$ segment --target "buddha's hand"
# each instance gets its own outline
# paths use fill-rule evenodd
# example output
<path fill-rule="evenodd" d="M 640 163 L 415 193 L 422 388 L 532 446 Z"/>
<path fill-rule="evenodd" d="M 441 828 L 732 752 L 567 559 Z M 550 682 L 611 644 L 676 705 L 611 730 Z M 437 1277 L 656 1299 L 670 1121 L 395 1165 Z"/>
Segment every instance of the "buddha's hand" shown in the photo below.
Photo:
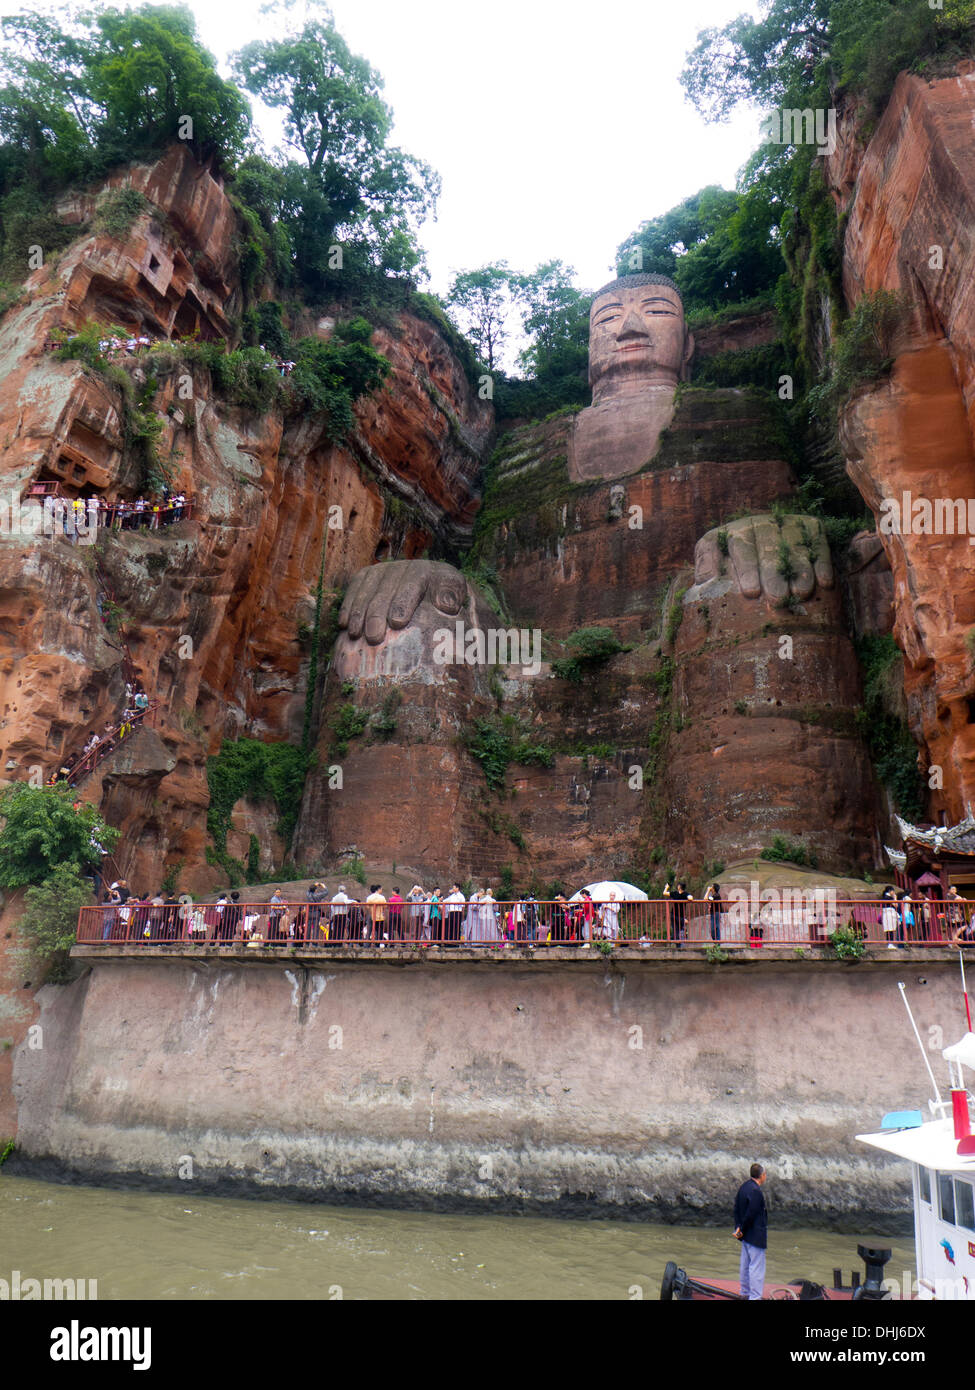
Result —
<path fill-rule="evenodd" d="M 353 642 L 364 636 L 367 643 L 374 646 L 384 642 L 388 629 L 399 630 L 409 627 L 424 599 L 442 616 L 455 619 L 463 610 L 468 598 L 467 583 L 463 575 L 448 564 L 424 560 L 407 560 L 376 564 L 360 571 L 352 578 L 339 614 L 338 625 Z"/>
<path fill-rule="evenodd" d="M 695 584 L 701 584 L 720 577 L 731 577 L 746 598 L 757 598 L 763 594 L 779 603 L 791 596 L 801 600 L 809 598 L 817 587 L 832 588 L 834 580 L 828 541 L 818 517 L 787 514 L 780 527 L 773 515 L 761 514 L 729 522 L 726 526 L 711 530 L 697 543 L 695 554 Z"/>

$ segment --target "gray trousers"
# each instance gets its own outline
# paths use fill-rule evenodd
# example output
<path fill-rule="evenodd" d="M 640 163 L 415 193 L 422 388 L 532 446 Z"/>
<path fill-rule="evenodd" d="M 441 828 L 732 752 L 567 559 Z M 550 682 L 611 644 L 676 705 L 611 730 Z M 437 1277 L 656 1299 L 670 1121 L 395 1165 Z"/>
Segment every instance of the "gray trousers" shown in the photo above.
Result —
<path fill-rule="evenodd" d="M 742 1241 L 740 1259 L 740 1290 L 742 1299 L 753 1301 L 762 1299 L 765 1279 L 766 1251 Z"/>

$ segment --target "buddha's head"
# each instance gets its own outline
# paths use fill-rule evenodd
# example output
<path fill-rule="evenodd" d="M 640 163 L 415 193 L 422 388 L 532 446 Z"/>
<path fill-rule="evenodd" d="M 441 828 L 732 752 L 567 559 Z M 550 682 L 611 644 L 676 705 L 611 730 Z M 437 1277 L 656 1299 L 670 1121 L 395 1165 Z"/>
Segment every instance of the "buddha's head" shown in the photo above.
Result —
<path fill-rule="evenodd" d="M 694 345 L 693 337 L 687 332 L 681 295 L 673 281 L 655 272 L 625 275 L 604 286 L 594 297 L 590 313 L 589 378 L 593 391 L 593 404 L 652 385 L 675 385 L 679 379 L 686 379 Z"/>

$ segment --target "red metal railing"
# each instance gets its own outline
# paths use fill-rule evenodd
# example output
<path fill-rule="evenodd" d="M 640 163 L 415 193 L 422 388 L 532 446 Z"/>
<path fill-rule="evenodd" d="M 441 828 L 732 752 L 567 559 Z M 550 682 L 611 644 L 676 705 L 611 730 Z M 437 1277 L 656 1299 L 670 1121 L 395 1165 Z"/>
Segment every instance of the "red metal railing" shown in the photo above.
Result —
<path fill-rule="evenodd" d="M 493 902 L 452 907 L 451 903 L 387 903 L 381 910 L 365 903 L 186 903 L 166 906 L 138 901 L 80 909 L 77 943 L 93 945 L 123 942 L 148 944 L 181 943 L 291 947 L 470 946 L 500 949 L 506 945 L 598 947 L 604 941 L 631 948 L 710 946 L 732 949 L 823 947 L 837 928 L 851 931 L 867 946 L 944 946 L 969 919 L 970 905 L 943 901 L 913 904 L 907 918 L 901 905 L 878 900 L 819 900 L 811 893 L 806 901 L 791 900 L 768 904 L 726 902 L 718 913 L 703 899 L 677 903 L 666 899 L 618 904 L 618 917 L 603 904 L 594 904 L 590 914 L 580 904 Z"/>
<path fill-rule="evenodd" d="M 107 732 L 91 750 L 85 754 L 72 766 L 64 779 L 70 786 L 75 786 L 89 774 L 107 756 L 116 749 L 123 740 L 129 736 L 136 726 L 141 725 L 158 706 L 158 701 L 151 701 L 144 710 L 136 710 L 130 718 L 121 720 Z"/>

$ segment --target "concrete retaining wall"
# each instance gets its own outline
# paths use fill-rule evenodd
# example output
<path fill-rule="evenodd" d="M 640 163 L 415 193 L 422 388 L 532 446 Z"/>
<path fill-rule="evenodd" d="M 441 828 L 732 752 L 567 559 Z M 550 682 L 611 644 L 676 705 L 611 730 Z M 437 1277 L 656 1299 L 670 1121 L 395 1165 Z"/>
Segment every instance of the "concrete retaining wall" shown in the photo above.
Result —
<path fill-rule="evenodd" d="M 632 1214 L 651 1219 L 727 1221 L 732 1194 L 754 1158 L 770 1167 L 769 1198 L 777 1221 L 899 1225 L 909 1210 L 907 1170 L 854 1143 L 855 1133 L 877 1128 L 883 1111 L 925 1105 L 930 1089 L 895 983 L 906 980 L 923 1037 L 947 1046 L 965 1031 L 956 963 L 913 950 L 855 964 L 775 960 L 757 953 L 719 966 L 691 960 L 512 959 L 433 960 L 434 953 L 393 952 L 374 960 L 273 960 L 125 956 L 123 948 L 71 985 L 41 990 L 41 1046 L 20 1045 L 14 1074 L 20 1171 L 70 1173 L 92 1180 L 150 1181 L 242 1193 L 267 1190 L 335 1201 Z M 947 1066 L 931 1053 L 940 1082 Z"/>

